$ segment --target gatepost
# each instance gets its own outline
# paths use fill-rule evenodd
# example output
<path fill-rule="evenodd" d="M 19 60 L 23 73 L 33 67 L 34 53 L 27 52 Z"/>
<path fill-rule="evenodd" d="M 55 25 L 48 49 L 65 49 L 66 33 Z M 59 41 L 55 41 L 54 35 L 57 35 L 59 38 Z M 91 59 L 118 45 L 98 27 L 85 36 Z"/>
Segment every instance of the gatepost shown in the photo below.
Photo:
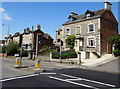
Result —
<path fill-rule="evenodd" d="M 81 54 L 82 53 L 78 52 L 77 57 L 78 57 L 78 61 L 77 64 L 80 65 L 81 63 Z"/>

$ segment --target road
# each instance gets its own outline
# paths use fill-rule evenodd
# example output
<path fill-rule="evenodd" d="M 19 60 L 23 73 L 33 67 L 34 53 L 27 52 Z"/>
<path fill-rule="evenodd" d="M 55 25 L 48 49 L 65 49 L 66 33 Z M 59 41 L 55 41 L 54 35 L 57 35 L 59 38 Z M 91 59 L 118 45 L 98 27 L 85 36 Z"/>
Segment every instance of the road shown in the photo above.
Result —
<path fill-rule="evenodd" d="M 93 89 L 110 88 L 116 87 L 120 86 L 118 84 L 119 81 L 118 74 L 114 74 L 101 72 L 94 71 L 81 69 L 69 68 L 67 69 L 60 69 L 52 70 L 48 72 L 47 71 L 39 74 L 34 74 L 18 77 L 6 79 L 3 79 L 2 82 L 3 87 L 76 87 L 89 88 Z"/>
<path fill-rule="evenodd" d="M 119 79 L 120 75 L 111 73 L 95 71 L 91 70 L 76 68 L 66 68 L 63 64 L 48 62 L 42 62 L 42 66 L 41 68 L 47 69 L 47 71 L 42 73 L 34 73 L 30 71 L 26 71 L 22 69 L 14 69 L 13 66 L 15 64 L 15 60 L 13 59 L 4 59 L 6 58 L 2 59 L 2 74 L 3 76 L 0 81 L 2 82 L 3 89 L 6 87 L 10 89 L 10 87 L 12 87 L 11 89 L 21 87 L 33 87 L 31 88 L 40 87 L 74 87 L 78 88 L 80 87 L 81 89 L 84 88 L 88 88 L 97 89 L 105 87 L 105 89 L 109 87 L 111 88 L 114 87 L 120 87 L 119 85 L 120 83 Z M 26 60 L 25 59 L 22 63 L 23 65 L 34 66 L 34 61 Z"/>
<path fill-rule="evenodd" d="M 2 61 L 2 77 L 0 77 L 0 79 L 3 79 L 13 77 L 19 76 L 26 75 L 34 73 L 33 71 L 27 71 L 23 69 L 15 69 L 14 67 L 15 63 L 15 59 L 11 59 L 3 58 Z M 66 67 L 61 67 L 56 65 L 55 67 L 55 63 L 43 62 L 41 64 L 41 68 L 48 70 L 59 69 L 65 68 Z M 30 67 L 34 67 L 35 65 L 35 61 L 29 60 L 22 60 L 22 65 L 26 65 Z"/>

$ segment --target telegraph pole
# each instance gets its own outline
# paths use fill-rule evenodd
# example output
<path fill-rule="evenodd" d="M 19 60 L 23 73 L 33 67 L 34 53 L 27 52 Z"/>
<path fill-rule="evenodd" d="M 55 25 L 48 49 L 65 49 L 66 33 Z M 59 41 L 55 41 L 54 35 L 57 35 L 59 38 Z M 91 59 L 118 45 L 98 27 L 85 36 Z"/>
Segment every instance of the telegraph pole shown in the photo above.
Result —
<path fill-rule="evenodd" d="M 7 26 L 8 27 L 8 32 L 7 35 L 9 36 L 9 30 L 10 30 L 10 26 L 5 24 L 2 24 L 3 26 Z M 6 57 L 7 57 L 7 46 L 6 46 Z M 7 38 L 7 41 L 8 41 L 8 38 Z M 7 42 L 8 43 L 8 42 Z M 7 44 L 6 44 L 7 45 Z"/>

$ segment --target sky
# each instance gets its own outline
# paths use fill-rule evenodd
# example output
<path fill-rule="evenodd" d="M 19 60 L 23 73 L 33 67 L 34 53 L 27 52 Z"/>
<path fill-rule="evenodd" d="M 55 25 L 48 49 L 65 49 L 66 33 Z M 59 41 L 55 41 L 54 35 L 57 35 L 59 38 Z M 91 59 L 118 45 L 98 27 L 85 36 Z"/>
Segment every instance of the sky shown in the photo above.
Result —
<path fill-rule="evenodd" d="M 9 33 L 13 35 L 14 35 L 15 32 L 19 32 L 22 33 L 25 28 L 28 27 L 29 27 L 31 30 L 33 25 L 35 30 L 37 24 L 40 24 L 41 26 L 42 31 L 49 34 L 55 39 L 56 34 L 56 30 L 62 27 L 62 24 L 68 20 L 68 17 L 72 11 L 78 13 L 78 15 L 83 14 L 88 10 L 94 11 L 96 10 L 103 9 L 104 7 L 104 3 L 102 2 L 2 2 L 2 7 L 0 7 L 0 12 L 2 12 L 2 24 L 6 24 L 3 26 L 2 27 L 2 33 L 0 35 L 2 34 L 2 38 L 3 40 L 6 35 L 7 37 L 8 29 L 8 25 L 9 27 Z M 112 9 L 113 13 L 118 21 L 118 2 L 111 2 L 112 4 Z"/>

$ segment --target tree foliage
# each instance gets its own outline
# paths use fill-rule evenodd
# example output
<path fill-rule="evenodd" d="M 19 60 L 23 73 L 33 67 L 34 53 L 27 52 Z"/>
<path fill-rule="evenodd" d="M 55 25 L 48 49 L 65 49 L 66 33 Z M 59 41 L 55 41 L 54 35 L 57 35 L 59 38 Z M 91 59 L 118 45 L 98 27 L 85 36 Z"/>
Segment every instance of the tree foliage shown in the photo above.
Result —
<path fill-rule="evenodd" d="M 73 48 L 75 43 L 75 39 L 76 39 L 75 35 L 71 35 L 67 37 L 66 42 L 67 46 L 71 48 L 72 50 Z"/>
<path fill-rule="evenodd" d="M 2 49 L 2 53 L 6 53 L 6 46 L 3 46 Z"/>
<path fill-rule="evenodd" d="M 120 35 L 115 35 L 117 36 L 113 36 L 108 39 L 108 41 L 113 43 L 114 44 L 114 48 L 115 48 L 113 51 L 114 55 L 116 56 L 120 56 Z"/>
<path fill-rule="evenodd" d="M 7 49 L 7 55 L 12 56 L 15 54 L 17 54 L 19 51 L 19 47 L 17 42 L 11 41 L 13 42 L 10 42 L 7 46 L 6 51 Z"/>

